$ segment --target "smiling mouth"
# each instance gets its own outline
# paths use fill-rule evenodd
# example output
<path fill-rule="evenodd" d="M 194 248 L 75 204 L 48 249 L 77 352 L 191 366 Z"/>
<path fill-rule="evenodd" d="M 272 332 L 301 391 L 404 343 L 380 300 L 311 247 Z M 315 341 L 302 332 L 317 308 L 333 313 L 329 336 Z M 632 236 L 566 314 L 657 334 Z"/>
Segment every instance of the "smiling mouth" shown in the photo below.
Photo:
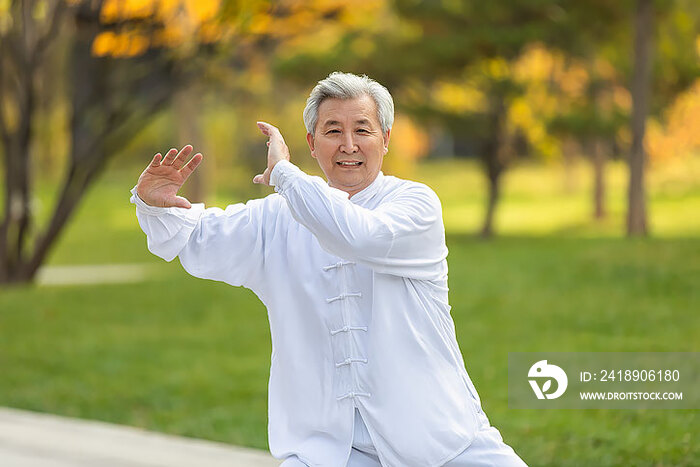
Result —
<path fill-rule="evenodd" d="M 340 162 L 336 162 L 336 164 L 342 167 L 358 167 L 363 163 L 359 161 L 350 162 L 342 161 L 338 161 Z"/>

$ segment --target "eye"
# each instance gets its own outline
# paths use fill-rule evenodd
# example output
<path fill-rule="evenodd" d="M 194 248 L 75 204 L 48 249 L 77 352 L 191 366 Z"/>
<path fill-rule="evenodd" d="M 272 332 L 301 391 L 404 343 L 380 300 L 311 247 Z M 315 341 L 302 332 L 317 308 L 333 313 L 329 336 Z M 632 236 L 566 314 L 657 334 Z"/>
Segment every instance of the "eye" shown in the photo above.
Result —
<path fill-rule="evenodd" d="M 358 129 L 357 132 L 365 133 L 369 133 L 369 130 L 362 128 L 360 129 Z"/>
<path fill-rule="evenodd" d="M 340 133 L 340 131 L 336 129 L 331 129 L 326 132 L 326 134 L 339 133 Z"/>

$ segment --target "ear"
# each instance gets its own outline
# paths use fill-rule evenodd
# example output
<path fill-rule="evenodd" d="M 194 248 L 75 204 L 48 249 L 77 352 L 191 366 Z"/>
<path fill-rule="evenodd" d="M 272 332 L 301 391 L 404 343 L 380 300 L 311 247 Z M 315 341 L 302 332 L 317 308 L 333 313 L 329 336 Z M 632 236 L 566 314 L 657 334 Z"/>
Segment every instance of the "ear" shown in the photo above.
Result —
<path fill-rule="evenodd" d="M 316 158 L 314 151 L 315 150 L 314 145 L 314 139 L 312 134 L 311 133 L 307 133 L 306 137 L 307 143 L 309 147 L 311 152 L 311 156 L 314 158 Z"/>
<path fill-rule="evenodd" d="M 389 128 L 384 136 L 384 143 L 383 154 L 386 155 L 388 151 L 389 139 L 390 141 L 391 127 L 390 130 Z"/>

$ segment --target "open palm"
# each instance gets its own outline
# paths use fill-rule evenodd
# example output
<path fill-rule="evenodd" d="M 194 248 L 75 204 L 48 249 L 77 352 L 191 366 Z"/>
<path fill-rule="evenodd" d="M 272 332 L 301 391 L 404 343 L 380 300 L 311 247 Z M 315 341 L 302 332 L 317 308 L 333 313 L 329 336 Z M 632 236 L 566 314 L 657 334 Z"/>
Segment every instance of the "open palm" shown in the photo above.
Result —
<path fill-rule="evenodd" d="M 149 205 L 159 207 L 174 207 L 191 208 L 191 203 L 185 198 L 176 194 L 187 179 L 191 175 L 202 160 L 203 156 L 198 152 L 185 164 L 187 158 L 193 150 L 192 146 L 186 145 L 179 152 L 175 149 L 171 149 L 163 159 L 160 153 L 156 154 L 151 162 L 141 174 L 137 184 L 137 195 Z"/>

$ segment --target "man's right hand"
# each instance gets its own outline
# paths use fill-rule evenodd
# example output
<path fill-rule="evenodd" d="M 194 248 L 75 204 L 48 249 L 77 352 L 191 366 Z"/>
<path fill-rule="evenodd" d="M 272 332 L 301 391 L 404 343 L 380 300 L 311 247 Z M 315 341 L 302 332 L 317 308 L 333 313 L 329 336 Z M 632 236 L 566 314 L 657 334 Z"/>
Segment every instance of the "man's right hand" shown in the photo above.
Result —
<path fill-rule="evenodd" d="M 171 149 L 161 161 L 162 155 L 158 152 L 140 176 L 137 185 L 137 193 L 140 198 L 149 205 L 157 207 L 174 207 L 191 208 L 191 204 L 186 198 L 177 196 L 177 192 L 187 179 L 195 170 L 203 158 L 201 153 L 196 154 L 185 164 L 187 158 L 194 148 L 190 145 L 185 145 L 178 154 L 177 149 Z"/>

